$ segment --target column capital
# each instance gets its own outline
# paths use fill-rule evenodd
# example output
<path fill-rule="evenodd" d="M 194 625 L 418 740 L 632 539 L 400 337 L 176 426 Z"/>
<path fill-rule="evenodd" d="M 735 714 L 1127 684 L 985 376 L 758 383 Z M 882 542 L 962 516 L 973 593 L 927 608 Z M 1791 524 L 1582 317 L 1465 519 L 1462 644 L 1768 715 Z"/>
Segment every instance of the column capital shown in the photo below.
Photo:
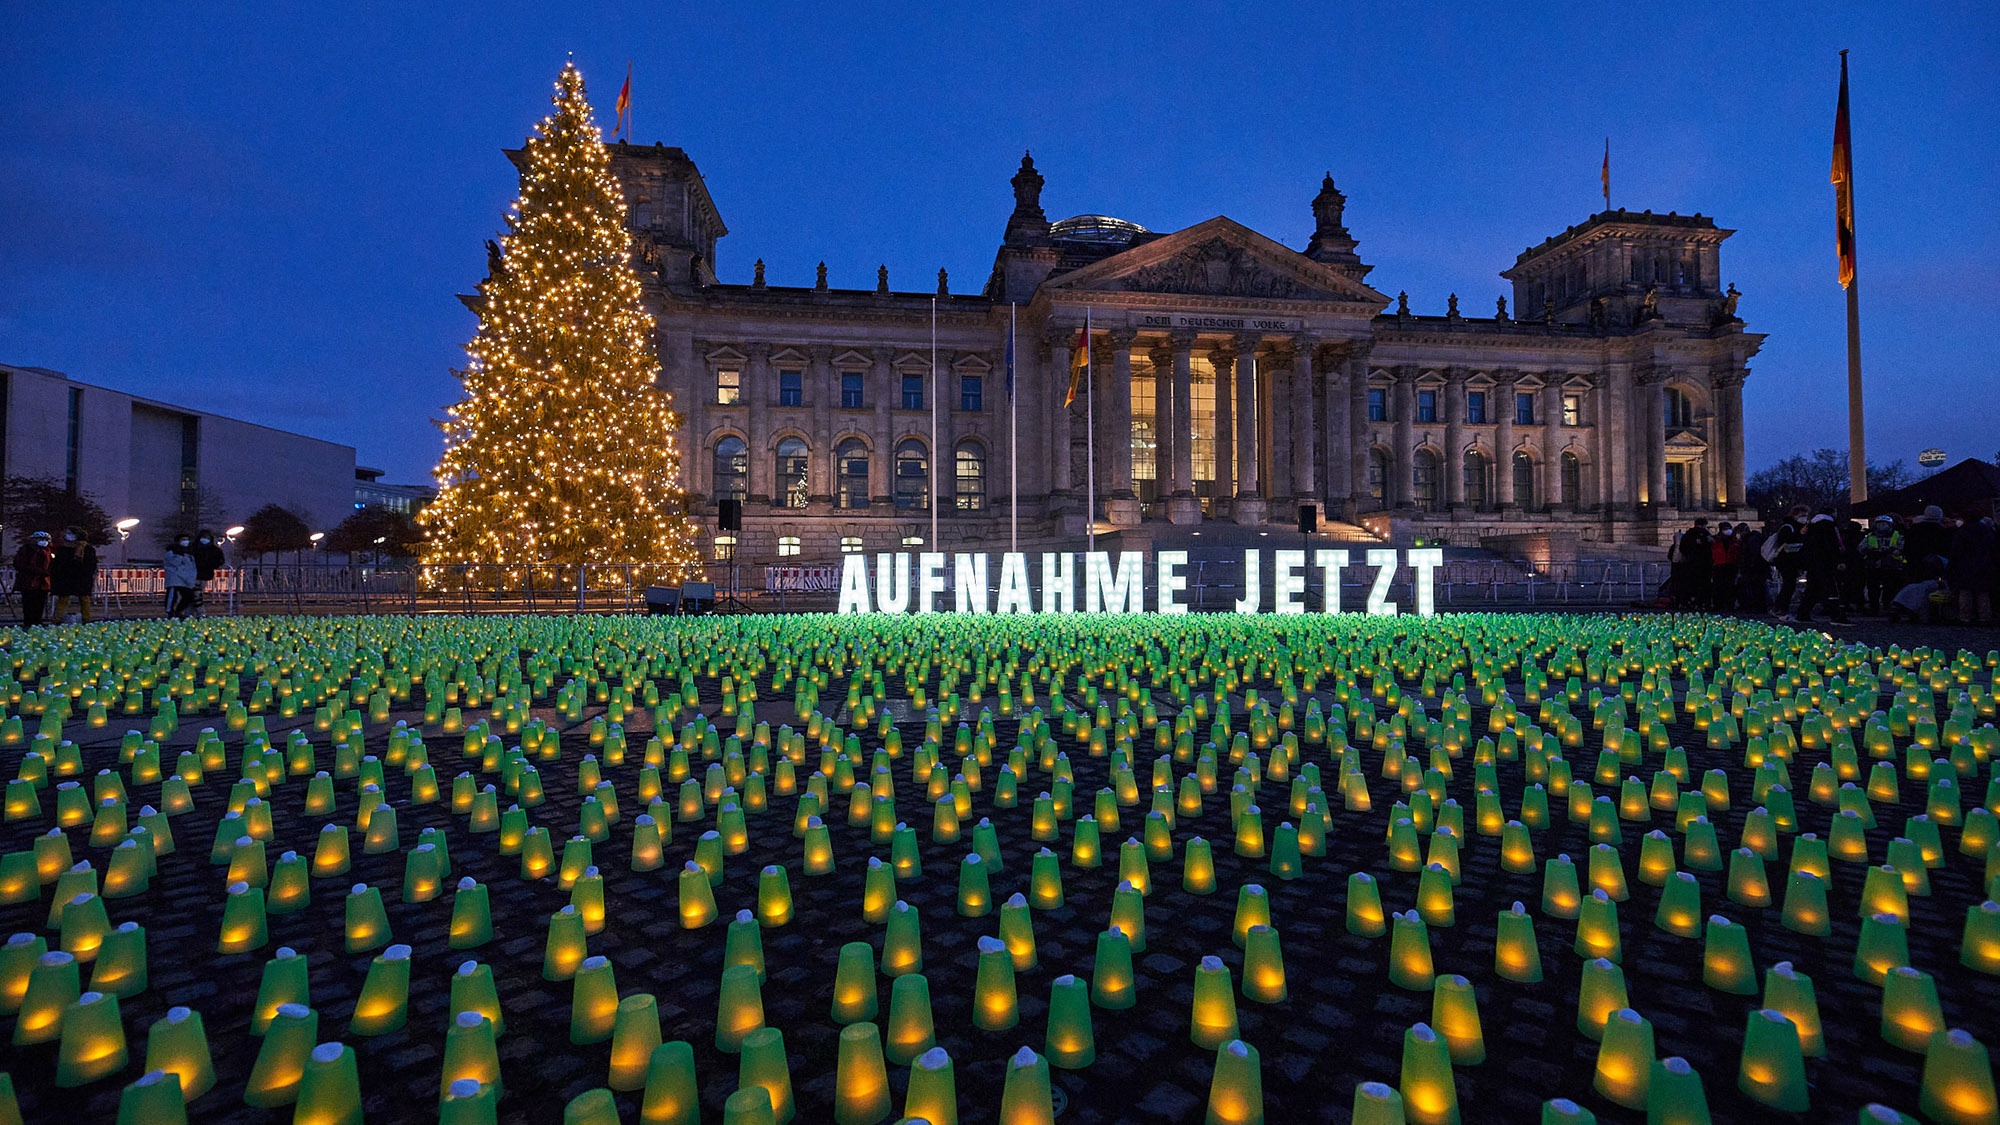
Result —
<path fill-rule="evenodd" d="M 1198 337 L 1198 333 L 1195 329 L 1183 328 L 1172 329 L 1168 334 L 1168 338 L 1172 347 L 1177 351 L 1190 351 Z"/>
<path fill-rule="evenodd" d="M 1739 388 L 1744 384 L 1748 370 L 1732 366 L 1720 370 L 1712 377 L 1713 385 L 1719 389 L 1728 389 Z"/>
<path fill-rule="evenodd" d="M 1262 333 L 1245 332 L 1236 334 L 1235 339 L 1236 347 L 1239 354 L 1254 354 L 1263 338 Z"/>
<path fill-rule="evenodd" d="M 890 346 L 878 346 L 869 349 L 869 354 L 875 363 L 881 365 L 889 365 L 893 363 L 896 350 Z"/>
<path fill-rule="evenodd" d="M 1137 329 L 1127 326 L 1110 329 L 1106 334 L 1109 343 L 1114 346 L 1122 348 L 1128 348 L 1136 341 L 1138 334 Z"/>
<path fill-rule="evenodd" d="M 1458 387 L 1463 386 L 1470 377 L 1470 370 L 1462 365 L 1453 365 L 1445 368 L 1445 379 L 1448 386 Z"/>
<path fill-rule="evenodd" d="M 1041 340 L 1042 346 L 1049 348 L 1060 346 L 1070 346 L 1074 344 L 1079 330 L 1075 327 L 1068 327 L 1051 324 L 1044 327 Z"/>
<path fill-rule="evenodd" d="M 811 360 L 815 363 L 823 366 L 830 363 L 834 352 L 833 346 L 826 344 L 814 344 L 808 346 L 807 350 Z"/>
<path fill-rule="evenodd" d="M 1421 365 L 1409 364 L 1395 366 L 1391 371 L 1392 376 L 1398 385 L 1414 385 L 1421 375 Z"/>
<path fill-rule="evenodd" d="M 1310 354 L 1308 350 L 1301 349 L 1291 338 L 1279 338 L 1271 342 L 1268 353 L 1274 363 L 1285 366 L 1290 366 L 1297 356 Z"/>
<path fill-rule="evenodd" d="M 1639 385 L 1652 387 L 1664 385 L 1672 376 L 1673 372 L 1669 369 L 1649 365 L 1634 371 L 1634 380 Z"/>
<path fill-rule="evenodd" d="M 1149 361 L 1155 366 L 1163 369 L 1171 366 L 1175 349 L 1170 341 L 1155 338 L 1150 340 L 1146 350 Z"/>
<path fill-rule="evenodd" d="M 765 341 L 746 342 L 744 349 L 748 357 L 754 361 L 762 361 L 767 360 L 772 350 L 773 345 Z"/>

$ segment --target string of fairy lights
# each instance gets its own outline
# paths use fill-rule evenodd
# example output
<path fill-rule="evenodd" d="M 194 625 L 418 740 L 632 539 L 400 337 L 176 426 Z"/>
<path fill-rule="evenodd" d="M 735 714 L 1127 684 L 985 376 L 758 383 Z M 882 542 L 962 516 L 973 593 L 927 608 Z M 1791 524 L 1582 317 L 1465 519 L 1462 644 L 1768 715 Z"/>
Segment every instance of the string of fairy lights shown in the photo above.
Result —
<path fill-rule="evenodd" d="M 642 304 L 623 198 L 579 71 L 571 62 L 556 80 L 553 110 L 527 142 L 519 194 L 498 244 L 500 268 L 480 285 L 479 331 L 467 346 L 470 362 L 459 374 L 466 396 L 447 411 L 444 452 L 435 470 L 439 496 L 418 518 L 427 533 L 422 558 L 427 579 L 445 585 L 472 566 L 494 567 L 516 582 L 533 566 L 637 563 L 674 582 L 700 566 L 694 528 L 684 514 L 676 430 L 681 420 L 658 381 L 653 319 Z"/>

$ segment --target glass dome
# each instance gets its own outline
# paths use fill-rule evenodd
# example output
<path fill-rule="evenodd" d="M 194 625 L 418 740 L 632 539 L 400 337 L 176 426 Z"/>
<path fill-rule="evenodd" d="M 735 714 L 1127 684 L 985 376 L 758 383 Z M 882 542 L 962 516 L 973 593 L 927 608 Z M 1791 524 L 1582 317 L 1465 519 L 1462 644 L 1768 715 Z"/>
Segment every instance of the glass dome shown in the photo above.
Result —
<path fill-rule="evenodd" d="M 1153 233 L 1138 224 L 1106 215 L 1081 214 L 1051 224 L 1050 232 L 1052 239 L 1075 242 L 1124 244 L 1133 241 L 1136 236 Z"/>

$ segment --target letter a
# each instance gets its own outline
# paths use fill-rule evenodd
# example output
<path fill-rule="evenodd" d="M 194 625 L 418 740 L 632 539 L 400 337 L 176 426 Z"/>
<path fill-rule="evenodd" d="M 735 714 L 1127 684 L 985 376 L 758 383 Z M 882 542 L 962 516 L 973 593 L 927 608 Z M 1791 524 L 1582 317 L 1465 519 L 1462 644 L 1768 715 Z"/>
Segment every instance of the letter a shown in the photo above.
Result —
<path fill-rule="evenodd" d="M 844 555 L 837 613 L 841 615 L 870 613 L 870 604 L 866 556 L 860 553 L 853 553 Z"/>

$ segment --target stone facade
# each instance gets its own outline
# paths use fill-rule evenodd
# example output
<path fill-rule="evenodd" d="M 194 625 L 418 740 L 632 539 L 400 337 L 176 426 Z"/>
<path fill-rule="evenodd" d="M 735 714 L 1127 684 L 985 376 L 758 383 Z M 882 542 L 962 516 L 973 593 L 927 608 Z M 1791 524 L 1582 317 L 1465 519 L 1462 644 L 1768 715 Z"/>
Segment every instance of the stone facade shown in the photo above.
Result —
<path fill-rule="evenodd" d="M 1502 275 L 1514 288 L 1490 316 L 1420 315 L 1370 286 L 1330 175 L 1311 204 L 1315 230 L 1300 252 L 1221 216 L 1168 235 L 1094 214 L 1051 224 L 1039 205 L 1043 179 L 1027 157 L 1012 181 L 1014 205 L 990 274 L 977 295 L 952 293 L 942 270 L 934 292 L 893 289 L 883 268 L 870 288 L 833 288 L 824 262 L 812 287 L 767 285 L 761 260 L 747 285 L 719 281 L 716 244 L 727 231 L 695 165 L 679 148 L 613 145 L 613 166 L 626 190 L 638 264 L 658 330 L 663 383 L 682 412 L 686 479 L 716 550 L 748 563 L 827 560 L 839 552 L 930 543 L 935 502 L 939 544 L 1006 543 L 1010 505 L 1017 502 L 1023 538 L 1080 534 L 1087 512 L 1100 528 L 1210 520 L 1291 525 L 1303 503 L 1331 519 L 1451 542 L 1558 531 L 1592 542 L 1652 542 L 1685 511 L 1735 511 L 1744 487 L 1741 385 L 1763 336 L 1746 332 L 1720 279 L 1719 244 L 1732 233 L 1705 217 L 1605 211 L 1524 252 Z M 716 532 L 717 500 L 743 500 L 742 532 Z M 1065 406 L 1078 349 L 1087 347 L 1090 385 Z M 1010 419 L 1005 372 L 1012 333 L 1018 417 Z"/>

